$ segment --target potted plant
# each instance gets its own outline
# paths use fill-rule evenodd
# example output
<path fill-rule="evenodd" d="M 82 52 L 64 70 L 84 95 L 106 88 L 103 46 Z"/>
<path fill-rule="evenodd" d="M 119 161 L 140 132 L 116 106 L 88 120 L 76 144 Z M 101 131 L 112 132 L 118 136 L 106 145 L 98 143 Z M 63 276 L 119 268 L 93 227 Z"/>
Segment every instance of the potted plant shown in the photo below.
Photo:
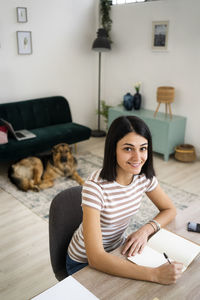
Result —
<path fill-rule="evenodd" d="M 137 82 L 134 86 L 134 87 L 136 91 L 136 93 L 139 93 L 141 85 L 141 82 Z"/>
<path fill-rule="evenodd" d="M 104 120 L 106 125 L 106 129 L 107 129 L 108 123 L 108 112 L 109 108 L 113 107 L 112 106 L 105 104 L 107 103 L 103 100 L 101 100 L 100 115 L 104 117 Z M 97 112 L 98 114 L 98 111 Z"/>
<path fill-rule="evenodd" d="M 99 12 L 100 26 L 105 29 L 107 33 L 110 40 L 111 40 L 110 35 L 111 28 L 112 26 L 112 21 L 110 17 L 110 13 L 111 9 L 112 1 L 108 0 L 100 0 L 99 7 Z"/>

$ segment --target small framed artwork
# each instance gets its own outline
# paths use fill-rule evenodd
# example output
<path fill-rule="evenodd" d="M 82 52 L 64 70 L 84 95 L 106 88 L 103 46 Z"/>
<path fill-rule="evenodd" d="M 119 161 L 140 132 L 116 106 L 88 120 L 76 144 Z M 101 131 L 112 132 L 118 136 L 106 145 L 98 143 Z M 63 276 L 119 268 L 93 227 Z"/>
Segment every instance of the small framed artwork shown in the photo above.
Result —
<path fill-rule="evenodd" d="M 27 8 L 25 7 L 18 7 L 16 8 L 17 12 L 17 22 L 20 23 L 26 23 L 28 21 L 27 16 Z"/>
<path fill-rule="evenodd" d="M 18 54 L 26 55 L 27 54 L 32 54 L 32 36 L 30 31 L 17 31 L 17 38 L 18 50 Z"/>
<path fill-rule="evenodd" d="M 152 49 L 157 50 L 167 50 L 168 44 L 168 37 L 169 21 L 156 21 L 152 22 Z"/>

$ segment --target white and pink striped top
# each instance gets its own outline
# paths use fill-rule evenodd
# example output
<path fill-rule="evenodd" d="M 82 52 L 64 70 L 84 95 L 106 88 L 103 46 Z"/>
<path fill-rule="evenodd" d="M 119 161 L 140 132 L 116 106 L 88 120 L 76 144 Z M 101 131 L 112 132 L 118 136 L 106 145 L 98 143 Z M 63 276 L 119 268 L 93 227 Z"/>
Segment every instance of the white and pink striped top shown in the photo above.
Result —
<path fill-rule="evenodd" d="M 135 175 L 132 182 L 127 186 L 121 185 L 114 181 L 110 182 L 99 177 L 101 169 L 92 173 L 83 186 L 82 195 L 82 205 L 86 205 L 94 208 L 100 211 L 100 220 L 102 233 L 102 237 L 104 249 L 108 252 L 115 249 L 123 243 L 125 238 L 123 234 L 128 226 L 130 218 L 138 211 L 141 203 L 142 196 L 145 192 L 152 191 L 158 184 L 156 177 L 153 177 L 151 180 L 146 178 L 145 174 L 139 175 Z M 82 224 L 79 227 L 75 232 L 68 248 L 68 253 L 71 259 L 80 262 L 87 262 L 87 258 L 85 249 Z"/>

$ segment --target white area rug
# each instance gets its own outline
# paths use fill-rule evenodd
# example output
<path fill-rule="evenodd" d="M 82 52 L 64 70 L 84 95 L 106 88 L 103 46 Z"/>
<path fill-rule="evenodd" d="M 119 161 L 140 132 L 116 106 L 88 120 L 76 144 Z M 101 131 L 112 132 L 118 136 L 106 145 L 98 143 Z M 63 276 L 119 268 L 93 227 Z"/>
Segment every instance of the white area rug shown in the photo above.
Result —
<path fill-rule="evenodd" d="M 48 221 L 49 210 L 50 204 L 53 198 L 61 191 L 67 188 L 78 185 L 76 181 L 69 179 L 62 178 L 56 181 L 55 186 L 51 188 L 38 192 L 29 191 L 27 192 L 23 192 L 17 189 L 16 186 L 11 183 L 6 174 L 0 174 L 0 187 L 15 198 L 22 203 L 33 212 L 45 220 Z M 199 201 L 200 204 L 200 198 L 198 195 L 187 192 L 176 188 L 161 181 L 160 184 L 164 190 L 169 196 L 172 200 L 178 209 L 183 210 L 189 206 L 191 202 Z M 158 210 L 145 195 L 140 209 L 139 213 L 133 217 L 130 223 L 127 233 L 136 229 L 144 224 L 156 214 Z M 91 174 L 92 171 L 102 167 L 102 158 L 88 153 L 84 155 L 77 155 L 76 157 L 78 161 L 78 167 L 77 171 L 84 180 Z"/>

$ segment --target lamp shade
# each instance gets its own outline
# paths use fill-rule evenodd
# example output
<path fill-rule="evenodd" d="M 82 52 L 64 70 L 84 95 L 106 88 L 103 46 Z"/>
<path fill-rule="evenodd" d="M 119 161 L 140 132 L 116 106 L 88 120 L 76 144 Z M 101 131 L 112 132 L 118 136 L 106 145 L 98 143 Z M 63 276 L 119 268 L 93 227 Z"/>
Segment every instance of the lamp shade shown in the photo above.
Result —
<path fill-rule="evenodd" d="M 98 52 L 103 52 L 111 50 L 111 45 L 110 41 L 108 37 L 107 31 L 103 28 L 99 28 L 97 33 L 97 37 L 94 41 L 92 47 L 92 49 Z"/>

